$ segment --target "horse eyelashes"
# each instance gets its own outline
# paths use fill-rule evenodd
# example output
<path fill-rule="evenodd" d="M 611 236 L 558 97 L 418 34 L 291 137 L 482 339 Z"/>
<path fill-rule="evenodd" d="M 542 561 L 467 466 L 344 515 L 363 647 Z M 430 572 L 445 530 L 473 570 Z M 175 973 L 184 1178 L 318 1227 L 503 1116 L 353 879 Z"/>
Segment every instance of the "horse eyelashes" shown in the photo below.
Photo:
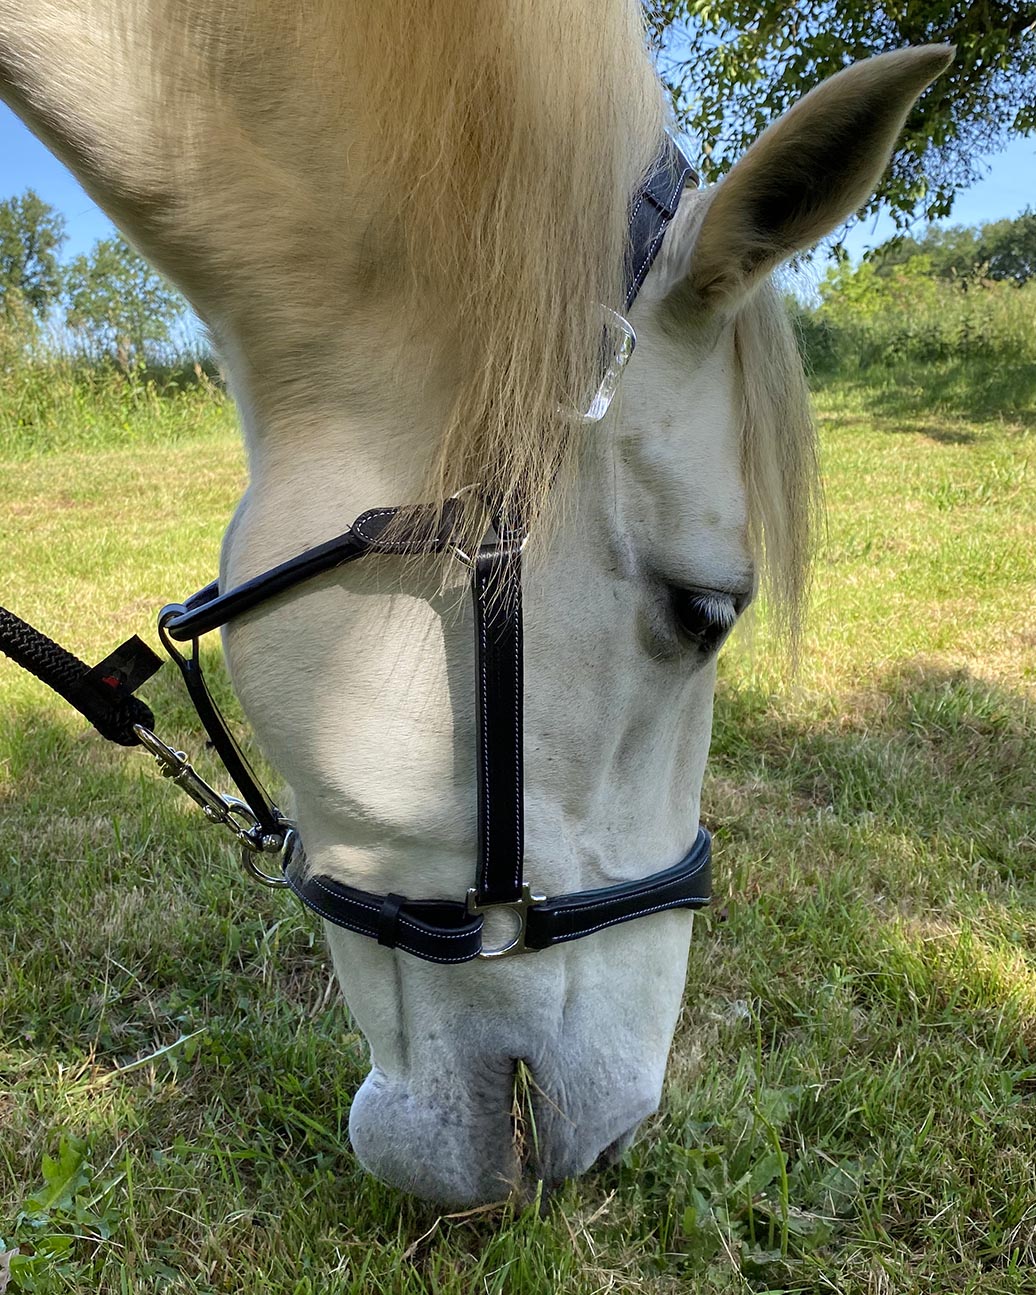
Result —
<path fill-rule="evenodd" d="M 730 597 L 706 591 L 670 586 L 669 593 L 673 614 L 682 635 L 693 643 L 704 655 L 718 651 L 729 634 L 737 620 L 739 609 Z"/>

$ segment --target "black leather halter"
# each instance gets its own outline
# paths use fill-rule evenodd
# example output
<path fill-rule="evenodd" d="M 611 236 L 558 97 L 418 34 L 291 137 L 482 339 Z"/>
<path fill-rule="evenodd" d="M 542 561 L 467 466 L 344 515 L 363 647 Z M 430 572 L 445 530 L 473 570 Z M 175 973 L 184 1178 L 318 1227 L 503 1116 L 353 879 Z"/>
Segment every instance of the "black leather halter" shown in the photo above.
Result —
<path fill-rule="evenodd" d="M 254 824 L 250 834 L 253 850 L 282 851 L 284 881 L 302 902 L 329 922 L 432 962 L 453 963 L 547 948 L 631 919 L 670 908 L 701 908 L 710 898 L 710 836 L 702 827 L 687 855 L 671 867 L 638 880 L 549 899 L 534 893 L 524 876 L 522 608 L 521 557 L 527 534 L 494 521 L 477 553 L 469 557 L 456 547 L 463 528 L 463 503 L 456 499 L 424 508 L 379 508 L 361 514 L 345 532 L 222 594 L 215 582 L 159 615 L 160 635 L 182 673 L 208 735 L 240 790 Z M 477 665 L 477 804 L 478 840 L 475 882 L 464 899 L 411 900 L 397 894 L 373 894 L 308 870 L 290 823 L 282 816 L 247 763 L 206 688 L 199 664 L 198 637 L 317 575 L 372 554 L 432 554 L 452 552 L 470 567 Z M 626 307 L 631 305 L 651 266 L 689 178 L 698 179 L 673 141 L 667 135 L 660 156 L 631 208 Z M 513 935 L 498 948 L 485 948 L 481 940 L 485 913 L 495 910 L 513 914 Z M 609 366 L 591 417 L 600 417 L 632 345 L 632 331 L 625 325 L 628 343 L 620 361 Z M 193 643 L 191 656 L 181 655 L 175 643 Z"/>

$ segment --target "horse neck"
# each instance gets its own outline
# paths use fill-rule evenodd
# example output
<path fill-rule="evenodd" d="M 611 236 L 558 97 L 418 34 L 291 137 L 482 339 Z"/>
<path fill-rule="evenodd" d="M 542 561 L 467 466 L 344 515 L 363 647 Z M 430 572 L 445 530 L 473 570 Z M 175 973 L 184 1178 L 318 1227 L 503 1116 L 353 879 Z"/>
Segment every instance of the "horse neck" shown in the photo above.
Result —
<path fill-rule="evenodd" d="M 365 309 L 343 307 L 342 317 L 332 333 L 310 338 L 300 327 L 287 350 L 296 357 L 295 370 L 255 368 L 233 340 L 221 339 L 240 413 L 248 456 L 250 506 L 286 517 L 298 514 L 301 499 L 306 515 L 326 517 L 327 538 L 367 508 L 416 500 L 425 484 L 456 389 L 457 379 L 448 339 L 429 327 L 405 326 L 393 309 L 371 310 L 369 302 Z"/>

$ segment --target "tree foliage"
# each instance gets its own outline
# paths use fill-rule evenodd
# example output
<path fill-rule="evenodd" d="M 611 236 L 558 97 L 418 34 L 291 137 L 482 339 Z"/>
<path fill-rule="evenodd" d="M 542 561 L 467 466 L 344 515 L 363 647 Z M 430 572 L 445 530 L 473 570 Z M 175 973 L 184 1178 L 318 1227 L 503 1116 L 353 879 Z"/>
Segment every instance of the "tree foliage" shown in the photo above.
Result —
<path fill-rule="evenodd" d="M 911 3 L 898 6 L 872 6 L 861 0 L 811 0 L 757 7 L 730 0 L 647 0 L 648 17 L 661 48 L 660 63 L 681 122 L 700 137 L 707 180 L 720 177 L 768 123 L 817 83 L 855 60 L 908 45 L 947 43 L 957 45 L 956 61 L 916 104 L 892 165 L 868 211 L 885 202 L 902 228 L 919 213 L 932 220 L 950 215 L 954 195 L 981 177 L 980 157 L 1001 149 L 1011 135 L 1036 131 L 1036 12 L 1031 1 L 980 0 L 976 3 Z"/>
<path fill-rule="evenodd" d="M 67 324 L 79 336 L 88 351 L 112 355 L 125 370 L 144 358 L 152 347 L 169 341 L 172 328 L 183 313 L 186 305 L 177 290 L 120 237 L 97 241 L 90 253 L 75 258 L 67 268 Z"/>
<path fill-rule="evenodd" d="M 1023 284 L 1036 276 L 1036 211 L 1028 209 L 1019 217 L 985 224 L 978 228 L 959 226 L 931 226 L 919 237 L 899 237 L 882 245 L 869 254 L 878 274 L 886 277 L 900 267 L 912 264 L 924 257 L 930 275 L 967 286 L 989 281 Z"/>
<path fill-rule="evenodd" d="M 0 316 L 11 317 L 25 312 L 37 321 L 41 321 L 58 299 L 62 288 L 62 273 L 57 254 L 65 240 L 65 222 L 63 216 L 42 200 L 31 188 L 22 195 L 0 201 Z"/>

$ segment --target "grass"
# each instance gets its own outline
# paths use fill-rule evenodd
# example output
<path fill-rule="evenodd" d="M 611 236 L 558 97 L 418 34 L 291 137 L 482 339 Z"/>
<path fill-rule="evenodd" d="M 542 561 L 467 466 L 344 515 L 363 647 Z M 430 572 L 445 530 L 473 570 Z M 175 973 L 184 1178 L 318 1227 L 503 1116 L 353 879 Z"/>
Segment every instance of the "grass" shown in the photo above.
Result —
<path fill-rule="evenodd" d="M 178 444 L 221 432 L 226 436 L 234 425 L 232 409 L 219 386 L 196 360 L 186 360 L 153 369 L 139 367 L 126 374 L 112 362 L 94 362 L 41 347 L 36 354 L 26 351 L 26 342 L 6 331 L 0 318 L 0 453 L 5 461 L 33 459 L 56 452 L 105 453 L 113 449 Z"/>
<path fill-rule="evenodd" d="M 443 1217 L 362 1175 L 346 1146 L 348 1100 L 365 1073 L 363 1045 L 337 996 L 319 931 L 290 901 L 249 885 L 222 844 L 134 753 L 110 749 L 15 669 L 0 669 L 0 1252 L 17 1245 L 11 1289 L 48 1292 L 516 1293 L 811 1291 L 1020 1295 L 1036 1290 L 1036 786 L 1034 751 L 1036 488 L 1030 420 L 984 422 L 875 406 L 872 390 L 832 383 L 821 393 L 830 520 L 802 673 L 792 690 L 779 690 L 763 653 L 732 645 L 723 662 L 704 812 L 717 837 L 717 903 L 696 926 L 685 1002 L 662 1109 L 620 1166 L 530 1207 Z M 147 425 L 146 448 L 66 445 L 40 456 L 11 443 L 0 482 L 5 603 L 92 659 L 150 621 L 155 607 L 207 580 L 244 471 L 222 409 L 165 442 Z M 190 713 L 171 678 L 148 688 L 166 736 L 206 762 Z"/>

